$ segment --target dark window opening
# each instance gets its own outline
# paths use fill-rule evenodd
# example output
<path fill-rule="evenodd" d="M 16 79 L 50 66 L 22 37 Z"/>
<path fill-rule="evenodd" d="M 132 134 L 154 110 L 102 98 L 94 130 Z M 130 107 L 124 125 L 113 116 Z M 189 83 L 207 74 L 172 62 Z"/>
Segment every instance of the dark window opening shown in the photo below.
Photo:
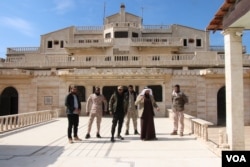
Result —
<path fill-rule="evenodd" d="M 183 46 L 187 46 L 187 39 L 183 39 Z"/>
<path fill-rule="evenodd" d="M 52 48 L 53 46 L 53 45 L 52 41 L 48 41 L 47 44 L 47 48 Z"/>
<path fill-rule="evenodd" d="M 54 45 L 58 45 L 59 43 L 58 39 L 57 41 L 56 39 L 54 42 Z"/>
<path fill-rule="evenodd" d="M 111 33 L 107 33 L 106 35 L 105 33 L 105 38 L 111 38 Z"/>
<path fill-rule="evenodd" d="M 86 102 L 85 91 L 86 93 L 85 88 L 84 86 L 78 86 L 77 84 L 76 88 L 77 86 L 77 94 L 79 97 L 80 102 Z M 68 91 L 69 89 L 69 93 L 70 91 L 71 86 L 69 86 Z"/>
<path fill-rule="evenodd" d="M 132 37 L 138 37 L 139 36 L 138 33 L 133 32 L 132 35 Z"/>
<path fill-rule="evenodd" d="M 191 38 L 187 41 L 190 43 L 194 43 L 194 39 Z"/>
<path fill-rule="evenodd" d="M 64 48 L 64 42 L 62 41 L 60 41 L 60 48 Z"/>
<path fill-rule="evenodd" d="M 154 61 L 160 61 L 160 56 L 153 56 L 152 59 Z"/>
<path fill-rule="evenodd" d="M 128 38 L 128 32 L 124 31 L 117 31 L 116 33 L 115 31 L 114 37 L 117 38 Z"/>
<path fill-rule="evenodd" d="M 86 61 L 91 61 L 91 57 L 86 57 Z"/>
<path fill-rule="evenodd" d="M 157 103 L 158 102 L 162 102 L 162 86 L 160 85 L 148 85 L 148 88 L 151 88 L 153 92 L 153 95 Z"/>
<path fill-rule="evenodd" d="M 105 57 L 105 61 L 111 61 L 111 57 L 109 56 L 107 57 Z"/>
<path fill-rule="evenodd" d="M 84 43 L 84 40 L 79 40 L 79 43 Z"/>
<path fill-rule="evenodd" d="M 109 101 L 113 93 L 116 91 L 117 87 L 118 86 L 104 86 L 102 90 L 102 93 L 106 98 L 109 103 Z"/>
<path fill-rule="evenodd" d="M 196 39 L 196 45 L 197 47 L 201 47 L 202 45 L 201 39 Z"/>
<path fill-rule="evenodd" d="M 5 88 L 0 96 L 0 116 L 15 114 L 18 114 L 18 94 L 17 90 L 13 87 L 8 87 L 6 88 Z"/>

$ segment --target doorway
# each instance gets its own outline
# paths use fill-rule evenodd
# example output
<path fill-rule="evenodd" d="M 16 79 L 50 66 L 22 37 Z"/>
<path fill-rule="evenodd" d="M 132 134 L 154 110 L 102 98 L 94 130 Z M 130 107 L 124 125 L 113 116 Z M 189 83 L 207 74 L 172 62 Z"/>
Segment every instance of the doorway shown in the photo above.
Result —
<path fill-rule="evenodd" d="M 8 87 L 4 89 L 0 97 L 0 116 L 16 114 L 18 114 L 18 93 L 16 89 L 12 87 Z"/>
<path fill-rule="evenodd" d="M 217 125 L 222 126 L 226 126 L 226 96 L 225 85 L 224 87 L 220 88 L 217 95 Z"/>

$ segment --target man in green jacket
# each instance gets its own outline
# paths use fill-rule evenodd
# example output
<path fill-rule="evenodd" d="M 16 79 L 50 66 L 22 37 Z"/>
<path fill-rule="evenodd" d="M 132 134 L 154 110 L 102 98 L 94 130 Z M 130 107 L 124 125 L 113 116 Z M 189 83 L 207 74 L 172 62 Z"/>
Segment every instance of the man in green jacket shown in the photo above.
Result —
<path fill-rule="evenodd" d="M 123 86 L 118 86 L 117 89 L 118 90 L 114 92 L 110 99 L 109 104 L 109 111 L 111 115 L 113 115 L 112 125 L 111 130 L 111 142 L 113 142 L 115 141 L 114 138 L 115 129 L 118 122 L 118 129 L 117 138 L 118 138 L 122 140 L 125 139 L 120 135 L 124 119 L 124 117 L 127 111 L 128 105 L 128 98 L 126 94 L 124 93 Z"/>

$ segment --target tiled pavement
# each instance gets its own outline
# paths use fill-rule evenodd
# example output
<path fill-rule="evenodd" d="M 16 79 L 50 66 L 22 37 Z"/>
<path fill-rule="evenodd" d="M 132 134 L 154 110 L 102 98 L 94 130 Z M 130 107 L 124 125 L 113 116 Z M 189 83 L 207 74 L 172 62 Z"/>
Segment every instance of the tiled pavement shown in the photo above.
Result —
<path fill-rule="evenodd" d="M 74 167 L 107 167 L 167 167 L 200 167 L 221 167 L 221 158 L 215 154 L 203 143 L 195 138 L 195 136 L 186 134 L 182 137 L 178 136 L 172 136 L 169 134 L 172 129 L 172 121 L 168 118 L 155 118 L 156 133 L 158 140 L 154 141 L 141 141 L 138 135 L 132 134 L 133 128 L 131 120 L 130 131 L 131 135 L 124 136 L 125 127 L 123 127 L 123 135 L 125 140 L 117 140 L 113 143 L 110 142 L 110 131 L 112 119 L 109 117 L 104 117 L 102 121 L 101 133 L 102 139 L 95 138 L 96 125 L 94 121 L 90 139 L 84 139 L 87 127 L 88 117 L 80 117 L 79 136 L 84 141 L 69 144 L 66 136 L 67 122 L 67 118 L 59 118 L 48 123 L 24 129 L 3 134 L 0 134 L 0 166 L 3 167 Z M 140 124 L 138 118 L 138 128 Z"/>

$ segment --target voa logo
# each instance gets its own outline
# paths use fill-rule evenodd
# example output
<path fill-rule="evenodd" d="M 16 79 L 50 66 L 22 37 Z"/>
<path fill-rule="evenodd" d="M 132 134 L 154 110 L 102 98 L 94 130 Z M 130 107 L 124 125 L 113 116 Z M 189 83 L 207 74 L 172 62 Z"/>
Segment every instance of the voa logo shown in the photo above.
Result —
<path fill-rule="evenodd" d="M 247 162 L 245 156 L 243 155 L 226 155 L 226 158 L 228 162 Z"/>
<path fill-rule="evenodd" d="M 250 151 L 246 151 L 246 150 L 244 151 L 222 151 L 222 167 L 249 167 L 250 165 Z"/>

